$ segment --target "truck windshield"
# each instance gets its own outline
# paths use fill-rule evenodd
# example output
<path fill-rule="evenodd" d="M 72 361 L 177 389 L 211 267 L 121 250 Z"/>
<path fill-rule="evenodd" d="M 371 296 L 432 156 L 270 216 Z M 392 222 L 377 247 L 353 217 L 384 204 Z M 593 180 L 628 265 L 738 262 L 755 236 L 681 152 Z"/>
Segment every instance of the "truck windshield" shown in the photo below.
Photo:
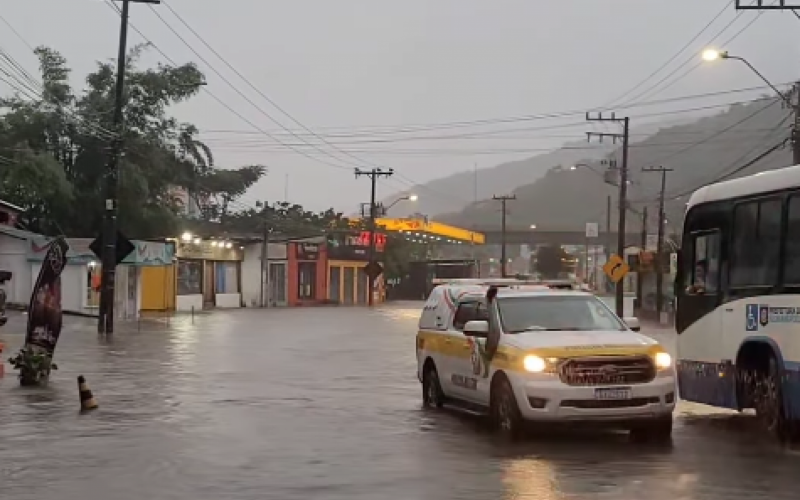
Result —
<path fill-rule="evenodd" d="M 503 330 L 508 333 L 514 333 L 544 331 L 623 331 L 628 329 L 609 308 L 594 296 L 580 295 L 570 296 L 562 295 L 560 296 L 541 296 L 507 297 L 499 299 L 497 304 Z"/>

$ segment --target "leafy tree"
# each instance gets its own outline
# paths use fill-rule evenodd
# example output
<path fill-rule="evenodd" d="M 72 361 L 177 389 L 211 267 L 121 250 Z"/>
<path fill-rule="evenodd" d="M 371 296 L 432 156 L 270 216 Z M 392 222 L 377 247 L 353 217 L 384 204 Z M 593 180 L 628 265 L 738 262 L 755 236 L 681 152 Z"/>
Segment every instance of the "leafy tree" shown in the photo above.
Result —
<path fill-rule="evenodd" d="M 0 100 L 0 161 L 6 164 L 0 173 L 0 197 L 26 208 L 26 222 L 31 229 L 88 237 L 96 235 L 100 229 L 104 202 L 104 180 L 110 152 L 118 138 L 113 124 L 116 71 L 115 62 L 99 62 L 94 72 L 87 76 L 85 90 L 75 93 L 69 83 L 70 70 L 65 59 L 57 51 L 43 47 L 36 50 L 40 65 L 41 83 L 35 92 L 23 88 L 14 96 Z M 139 69 L 137 64 L 146 45 L 131 49 L 127 62 L 124 101 L 125 127 L 122 133 L 123 153 L 119 161 L 119 226 L 130 237 L 172 236 L 178 229 L 180 207 L 174 194 L 176 188 L 182 188 L 197 196 L 213 201 L 215 218 L 226 212 L 230 205 L 266 173 L 263 167 L 251 166 L 230 170 L 215 169 L 211 150 L 196 139 L 197 130 L 193 125 L 180 123 L 167 113 L 170 106 L 187 100 L 197 94 L 205 77 L 192 63 L 177 67 L 160 65 L 155 68 Z"/>
<path fill-rule="evenodd" d="M 543 279 L 557 279 L 561 273 L 567 272 L 568 269 L 565 262 L 569 256 L 561 246 L 552 246 L 548 245 L 539 247 L 536 253 L 536 271 L 540 274 Z"/>

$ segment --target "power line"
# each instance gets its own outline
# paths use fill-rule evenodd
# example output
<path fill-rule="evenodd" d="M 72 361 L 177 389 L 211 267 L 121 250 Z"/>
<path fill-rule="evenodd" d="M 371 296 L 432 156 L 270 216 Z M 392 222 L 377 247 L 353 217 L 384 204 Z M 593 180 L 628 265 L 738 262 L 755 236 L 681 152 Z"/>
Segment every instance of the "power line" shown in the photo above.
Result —
<path fill-rule="evenodd" d="M 35 52 L 34 47 L 21 35 L 7 19 L 0 14 L 0 21 L 2 21 L 18 39 L 22 41 L 25 46 L 30 49 L 31 52 Z"/>
<path fill-rule="evenodd" d="M 681 193 L 670 197 L 671 200 L 675 200 L 692 193 L 703 187 L 711 185 L 728 179 L 740 173 L 761 160 L 778 150 L 785 147 L 788 140 L 787 138 L 763 152 L 748 162 L 732 171 L 719 176 L 713 180 Z"/>
<path fill-rule="evenodd" d="M 704 33 L 719 19 L 733 2 L 735 0 L 725 0 L 725 3 L 722 9 L 697 33 L 663 64 L 633 87 L 628 90 L 602 107 L 601 109 L 611 106 L 637 90 L 648 81 L 667 67 Z"/>
<path fill-rule="evenodd" d="M 205 40 L 199 33 L 195 30 L 172 8 L 166 2 L 162 2 L 183 25 L 187 27 L 204 45 L 249 86 L 268 102 L 277 109 L 316 138 L 345 156 L 351 158 L 358 163 L 346 162 L 357 167 L 365 166 L 370 167 L 371 163 L 350 153 L 340 149 L 333 144 L 318 135 L 291 115 L 255 86 L 212 47 Z M 239 91 L 173 29 L 152 6 L 151 9 L 159 19 L 167 25 L 170 30 L 208 66 L 241 96 L 273 122 L 293 136 L 319 151 L 338 161 L 345 161 L 321 149 L 316 145 L 304 139 L 270 115 Z M 453 196 L 448 193 L 442 193 L 420 184 L 398 172 L 399 177 L 413 186 L 419 186 L 432 192 L 447 197 Z"/>
<path fill-rule="evenodd" d="M 655 163 L 663 163 L 676 157 L 696 147 L 706 143 L 713 139 L 738 126 L 753 118 L 762 112 L 781 102 L 781 101 L 773 98 L 768 105 L 762 107 L 747 115 L 741 119 L 709 136 L 692 144 L 687 147 L 655 161 Z"/>
<path fill-rule="evenodd" d="M 585 125 L 585 122 L 575 122 L 573 123 L 534 127 L 501 129 L 497 130 L 450 135 L 405 137 L 382 139 L 366 139 L 358 141 L 337 142 L 338 145 L 347 144 L 373 144 L 433 140 L 457 140 L 474 138 L 479 139 L 485 139 L 489 136 L 511 132 L 528 132 L 569 128 Z M 741 105 L 766 100 L 761 97 L 756 99 L 745 101 L 729 102 L 720 104 L 644 114 L 631 115 L 632 118 L 647 118 L 672 115 L 690 112 L 703 111 L 728 107 L 736 105 Z M 549 136 L 537 135 L 536 139 L 558 138 L 579 139 L 581 136 Z M 218 131 L 208 131 L 239 135 L 247 135 L 255 133 L 247 131 Z M 655 134 L 631 134 L 631 136 L 651 136 Z M 331 138 L 346 138 L 355 136 L 331 136 Z M 257 140 L 252 143 L 261 144 Z M 529 138 L 521 138 L 527 140 Z"/>
<path fill-rule="evenodd" d="M 640 98 L 651 97 L 668 89 L 686 77 L 702 65 L 702 61 L 698 61 L 685 72 L 662 88 L 658 88 L 673 76 L 680 70 L 693 61 L 698 57 L 694 55 L 686 60 L 672 71 L 666 75 L 655 84 L 626 102 L 627 103 L 633 102 Z M 713 44 L 715 40 L 725 33 L 741 16 L 743 12 L 738 12 L 732 20 L 706 43 L 706 46 Z M 745 31 L 760 18 L 760 13 L 749 22 L 738 32 L 722 44 L 728 45 Z"/>
<path fill-rule="evenodd" d="M 290 145 L 286 145 L 291 150 L 314 161 L 342 170 L 350 170 L 354 166 L 366 166 L 365 160 L 358 159 L 359 163 L 353 163 L 345 159 L 338 158 L 329 152 L 324 150 L 317 145 L 303 138 L 275 118 L 246 95 L 204 57 L 181 35 L 170 24 L 160 13 L 151 8 L 153 12 L 160 21 L 215 74 L 249 104 L 276 125 L 323 155 L 322 158 L 309 154 L 305 151 Z M 213 98 L 260 133 L 279 143 L 284 143 L 280 139 L 243 116 L 206 89 L 203 89 Z M 210 47 L 205 40 L 180 17 L 175 10 L 169 7 L 166 3 L 161 2 L 173 12 L 179 20 L 189 28 L 201 42 Z M 235 73 L 258 92 L 262 93 L 242 75 L 234 69 Z M 154 43 L 137 30 L 136 30 L 146 41 L 156 47 Z M 228 64 L 217 52 L 212 49 L 213 53 L 227 64 Z M 162 50 L 157 49 L 161 54 L 170 59 Z M 327 156 L 337 163 L 325 159 Z"/>
<path fill-rule="evenodd" d="M 195 37 L 246 84 L 254 91 L 275 108 L 307 132 L 319 140 L 330 146 L 335 150 L 363 164 L 363 160 L 347 152 L 338 149 L 336 146 L 317 134 L 293 116 L 256 86 L 238 70 L 224 57 L 218 52 L 193 28 L 165 1 L 161 0 L 163 4 Z M 281 127 L 295 137 L 299 137 L 291 130 L 281 125 Z"/>
<path fill-rule="evenodd" d="M 204 57 L 181 35 L 154 9 L 150 8 L 153 12 L 164 25 L 212 71 L 225 83 L 254 108 L 260 112 L 278 126 L 285 129 L 283 125 L 257 104 L 245 94 L 219 71 L 219 70 Z M 308 158 L 316 162 L 319 162 L 338 169 L 351 170 L 351 167 L 349 167 L 323 160 L 312 156 L 291 146 L 287 146 L 299 154 Z M 243 119 L 255 129 L 279 143 L 283 142 L 251 121 L 246 119 L 238 113 L 235 114 Z M 221 102 L 221 100 L 209 92 L 212 97 Z M 331 156 L 329 153 L 319 150 L 324 154 Z M 304 141 L 310 146 L 314 147 L 313 144 Z M 151 43 L 147 38 L 142 35 L 145 40 Z M 233 109 L 229 106 L 225 105 L 226 108 Z M 163 56 L 164 54 L 160 49 L 159 51 Z M 140 31 L 136 30 L 140 35 Z"/>

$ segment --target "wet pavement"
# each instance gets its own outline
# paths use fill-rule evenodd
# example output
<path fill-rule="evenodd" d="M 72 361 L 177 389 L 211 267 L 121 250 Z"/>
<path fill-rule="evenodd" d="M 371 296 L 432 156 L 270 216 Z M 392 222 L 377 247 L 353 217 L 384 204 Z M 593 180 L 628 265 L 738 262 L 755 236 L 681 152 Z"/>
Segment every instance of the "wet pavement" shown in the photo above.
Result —
<path fill-rule="evenodd" d="M 67 317 L 56 357 L 60 367 L 47 388 L 20 389 L 9 366 L 0 382 L 0 497 L 18 500 L 324 499 L 329 500 L 561 499 L 672 500 L 797 499 L 800 483 L 800 457 L 783 451 L 759 431 L 752 417 L 680 403 L 673 446 L 668 449 L 632 444 L 624 434 L 567 432 L 535 437 L 513 445 L 496 440 L 478 421 L 447 413 L 422 410 L 415 372 L 414 339 L 419 303 L 404 303 L 369 310 L 349 308 L 319 308 L 228 312 L 120 325 L 113 341 L 98 340 L 92 320 Z M 78 415 L 77 374 L 85 374 L 101 408 L 89 415 Z M 22 316 L 3 329 L 0 340 L 7 344 L 5 359 L 22 343 Z M 666 330 L 649 332 L 671 346 L 675 335 Z"/>

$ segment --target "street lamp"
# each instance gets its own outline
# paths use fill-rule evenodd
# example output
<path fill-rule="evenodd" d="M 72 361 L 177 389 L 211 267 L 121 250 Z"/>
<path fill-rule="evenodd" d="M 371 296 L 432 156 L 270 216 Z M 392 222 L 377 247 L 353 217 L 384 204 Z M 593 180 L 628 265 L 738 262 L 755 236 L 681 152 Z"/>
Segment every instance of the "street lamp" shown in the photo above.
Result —
<path fill-rule="evenodd" d="M 418 195 L 414 194 L 409 194 L 399 198 L 386 207 L 384 207 L 383 212 L 385 213 L 399 202 L 408 200 L 414 202 L 418 200 Z"/>
<path fill-rule="evenodd" d="M 576 171 L 580 168 L 586 168 L 598 175 L 603 175 L 602 173 L 596 170 L 594 166 L 584 163 L 577 163 L 566 167 L 562 166 L 555 167 L 555 171 L 559 172 L 570 171 Z"/>
<path fill-rule="evenodd" d="M 744 57 L 731 55 L 726 51 L 722 51 L 715 49 L 706 49 L 702 54 L 702 59 L 708 62 L 712 62 L 721 59 L 726 59 L 737 60 L 747 65 L 749 69 L 765 82 L 787 105 L 793 107 L 791 100 L 784 93 L 779 90 L 761 73 L 748 61 Z"/>
<path fill-rule="evenodd" d="M 536 224 L 531 224 L 530 227 L 530 229 L 535 230 L 537 228 Z"/>
<path fill-rule="evenodd" d="M 721 58 L 725 58 L 719 50 L 709 48 L 703 51 L 702 56 L 703 60 L 709 62 L 714 61 Z M 726 54 L 728 53 L 723 53 Z"/>

